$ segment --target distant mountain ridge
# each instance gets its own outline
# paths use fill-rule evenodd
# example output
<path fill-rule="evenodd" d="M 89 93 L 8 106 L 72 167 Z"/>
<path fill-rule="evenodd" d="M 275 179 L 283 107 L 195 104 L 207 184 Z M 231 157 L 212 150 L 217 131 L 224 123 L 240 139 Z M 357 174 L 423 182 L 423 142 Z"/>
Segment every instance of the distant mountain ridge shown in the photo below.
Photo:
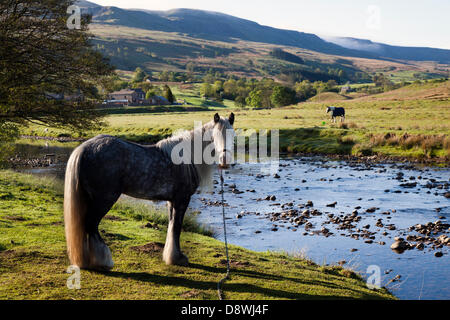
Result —
<path fill-rule="evenodd" d="M 374 42 L 364 39 L 360 39 L 349 37 L 321 37 L 326 41 L 336 44 L 345 48 L 362 51 L 373 53 L 383 57 L 387 57 L 395 59 L 423 61 L 436 61 L 444 63 L 448 63 L 450 58 L 450 50 L 426 47 L 411 47 L 397 46 Z"/>
<path fill-rule="evenodd" d="M 232 42 L 238 39 L 277 45 L 284 45 L 306 49 L 322 53 L 343 56 L 383 59 L 396 59 L 420 61 L 436 61 L 442 63 L 450 63 L 450 50 L 429 48 L 392 46 L 354 38 L 335 38 L 325 39 L 313 34 L 264 26 L 252 21 L 221 13 L 191 9 L 176 9 L 165 11 L 156 11 L 136 9 L 123 9 L 115 7 L 105 7 L 86 1 L 79 1 L 78 5 L 82 8 L 82 12 L 92 14 L 94 23 L 122 26 L 166 32 L 176 32 L 198 38 L 209 40 Z"/>

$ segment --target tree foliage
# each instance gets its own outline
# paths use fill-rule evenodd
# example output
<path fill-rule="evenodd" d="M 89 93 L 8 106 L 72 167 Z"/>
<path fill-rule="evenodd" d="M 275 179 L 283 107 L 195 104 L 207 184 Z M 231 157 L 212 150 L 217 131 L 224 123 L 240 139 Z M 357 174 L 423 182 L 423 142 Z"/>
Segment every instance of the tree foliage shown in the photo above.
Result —
<path fill-rule="evenodd" d="M 112 74 L 113 69 L 100 53 L 92 49 L 90 41 L 91 35 L 87 32 L 90 16 L 82 16 L 80 29 L 68 29 L 67 24 L 68 17 L 67 8 L 73 4 L 72 0 L 10 0 L 0 1 L 0 122 L 16 124 L 39 123 L 51 126 L 61 126 L 84 129 L 98 125 L 101 117 L 93 110 L 100 96 L 96 87 L 102 77 Z"/>
<path fill-rule="evenodd" d="M 262 90 L 256 89 L 255 89 L 251 91 L 246 99 L 246 104 L 252 107 L 262 107 L 263 105 L 263 94 Z"/>
<path fill-rule="evenodd" d="M 164 97 L 172 104 L 175 100 L 175 98 L 169 86 L 167 85 L 165 85 L 164 88 Z"/>
<path fill-rule="evenodd" d="M 4 167 L 7 159 L 14 149 L 13 141 L 17 138 L 19 133 L 16 126 L 14 124 L 0 121 L 0 168 Z"/>
<path fill-rule="evenodd" d="M 298 56 L 295 55 L 285 51 L 279 48 L 274 48 L 270 53 L 271 56 L 276 58 L 279 59 L 294 63 L 299 64 L 304 64 L 304 60 Z"/>
<path fill-rule="evenodd" d="M 138 67 L 135 70 L 132 81 L 135 82 L 143 82 L 147 75 L 142 68 Z"/>
<path fill-rule="evenodd" d="M 290 88 L 283 86 L 277 86 L 273 88 L 271 96 L 271 103 L 277 107 L 285 106 L 293 104 L 296 102 L 296 92 Z"/>
<path fill-rule="evenodd" d="M 163 94 L 161 89 L 159 88 L 161 87 L 153 86 L 149 88 L 147 89 L 149 90 L 143 90 L 146 91 L 146 96 L 145 96 L 147 100 L 148 100 L 155 96 L 161 96 Z"/>
<path fill-rule="evenodd" d="M 311 82 L 307 80 L 305 80 L 295 84 L 295 90 L 300 101 L 303 101 L 308 99 L 312 97 L 316 94 L 316 91 Z"/>

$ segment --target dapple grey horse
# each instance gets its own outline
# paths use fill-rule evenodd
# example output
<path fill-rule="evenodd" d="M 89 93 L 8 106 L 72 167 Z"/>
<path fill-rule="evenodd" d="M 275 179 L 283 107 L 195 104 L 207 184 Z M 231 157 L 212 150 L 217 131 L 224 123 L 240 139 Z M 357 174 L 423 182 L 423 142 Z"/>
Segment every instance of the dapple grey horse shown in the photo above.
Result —
<path fill-rule="evenodd" d="M 168 202 L 169 222 L 163 255 L 163 259 L 167 264 L 188 265 L 188 258 L 180 251 L 180 236 L 183 219 L 191 197 L 204 179 L 212 177 L 207 175 L 213 163 L 209 163 L 194 161 L 194 152 L 191 153 L 188 163 L 173 163 L 172 150 L 182 142 L 193 146 L 196 133 L 211 137 L 201 142 L 201 155 L 206 147 L 213 156 L 218 156 L 220 166 L 225 168 L 229 165 L 234 141 L 228 133 L 233 132 L 234 114 L 230 115 L 228 119 L 222 118 L 216 113 L 213 120 L 203 126 L 188 132 L 162 140 L 156 144 L 147 146 L 125 141 L 115 137 L 104 135 L 97 136 L 83 143 L 74 150 L 69 159 L 66 170 L 64 197 L 64 211 L 65 229 L 68 253 L 71 264 L 85 269 L 110 270 L 113 266 L 111 252 L 101 237 L 98 230 L 99 223 L 122 194 L 138 198 L 152 200 L 163 200 Z"/>
<path fill-rule="evenodd" d="M 332 113 L 331 116 L 333 122 L 336 123 L 336 117 L 341 117 L 341 121 L 342 123 L 345 119 L 345 109 L 341 107 L 328 106 L 327 109 L 326 113 L 328 114 L 330 112 Z"/>

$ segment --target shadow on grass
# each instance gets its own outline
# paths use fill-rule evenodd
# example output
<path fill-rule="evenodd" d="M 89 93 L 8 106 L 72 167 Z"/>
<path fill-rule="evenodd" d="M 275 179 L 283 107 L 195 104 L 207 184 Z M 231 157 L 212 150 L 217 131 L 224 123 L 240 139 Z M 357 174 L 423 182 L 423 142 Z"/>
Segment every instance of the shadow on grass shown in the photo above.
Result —
<path fill-rule="evenodd" d="M 327 287 L 331 289 L 342 289 L 343 287 L 330 282 L 318 280 L 308 281 L 310 280 L 287 277 L 279 275 L 269 274 L 256 271 L 252 270 L 238 269 L 232 268 L 231 271 L 234 274 L 244 277 L 267 280 L 276 281 L 289 281 L 294 282 L 300 284 L 314 286 L 320 286 Z M 208 272 L 222 274 L 226 273 L 226 267 L 219 267 L 205 266 L 203 265 L 190 263 L 189 267 L 203 270 Z M 377 295 L 372 295 L 364 294 L 364 298 L 377 298 Z M 359 294 L 359 291 L 350 288 L 345 288 L 348 290 Z"/>
<path fill-rule="evenodd" d="M 201 107 L 195 106 L 187 106 L 173 105 L 171 106 L 151 106 L 131 107 L 105 108 L 99 109 L 99 113 L 100 112 L 107 115 L 133 114 L 150 114 L 154 113 L 175 112 L 185 112 L 204 111 L 208 111 L 207 105 Z"/>
<path fill-rule="evenodd" d="M 224 104 L 220 103 L 220 102 L 208 100 L 204 100 L 200 105 L 203 107 L 208 108 L 208 107 L 223 108 L 227 108 Z"/>
<path fill-rule="evenodd" d="M 263 287 L 249 283 L 232 283 L 234 275 L 256 279 L 278 281 L 294 281 L 300 284 L 312 286 L 325 286 L 331 289 L 343 289 L 337 285 L 321 281 L 312 281 L 289 278 L 259 272 L 250 270 L 238 270 L 232 269 L 231 280 L 225 283 L 224 290 L 229 297 L 234 293 L 241 293 L 245 292 L 263 295 L 261 296 L 283 299 L 354 299 L 350 297 L 344 297 L 337 295 L 314 295 Z M 214 281 L 195 280 L 172 276 L 165 276 L 141 272 L 113 272 L 102 273 L 106 276 L 129 279 L 132 279 L 136 281 L 147 282 L 162 285 L 167 285 L 179 287 L 184 287 L 189 289 L 208 290 L 216 290 L 218 282 Z M 217 273 L 219 282 L 220 274 L 225 274 L 226 269 L 196 264 L 189 264 L 189 267 L 215 273 Z M 375 299 L 380 297 L 375 294 L 370 294 L 358 292 L 363 299 Z M 355 290 L 347 289 L 355 292 Z"/>

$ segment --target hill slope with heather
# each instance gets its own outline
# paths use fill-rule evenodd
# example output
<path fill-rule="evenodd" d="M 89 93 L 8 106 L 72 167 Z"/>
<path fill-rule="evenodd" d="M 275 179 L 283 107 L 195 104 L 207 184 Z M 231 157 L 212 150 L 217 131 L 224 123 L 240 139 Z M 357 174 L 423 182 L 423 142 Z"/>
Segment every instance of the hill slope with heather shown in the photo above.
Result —
<path fill-rule="evenodd" d="M 398 71 L 427 72 L 429 77 L 440 77 L 448 75 L 448 64 L 450 60 L 450 50 L 391 46 L 382 52 L 358 50 L 327 41 L 313 34 L 264 26 L 252 21 L 221 13 L 190 9 L 177 9 L 166 11 L 154 11 L 134 9 L 123 9 L 111 6 L 105 7 L 84 1 L 79 1 L 82 12 L 92 14 L 91 30 L 96 37 L 94 43 L 100 51 L 109 56 L 116 67 L 123 70 L 133 70 L 137 67 L 143 67 L 150 71 L 186 71 L 187 62 L 194 62 L 199 73 L 211 68 L 240 76 L 260 77 L 276 75 L 286 70 L 303 70 L 311 72 L 317 69 L 339 68 L 346 72 L 351 80 L 356 72 L 377 72 L 384 71 L 394 73 Z M 275 48 L 281 48 L 305 63 L 294 63 L 273 57 L 269 53 Z M 314 80 L 309 74 L 304 77 Z M 399 59 L 412 60 L 408 62 Z"/>

